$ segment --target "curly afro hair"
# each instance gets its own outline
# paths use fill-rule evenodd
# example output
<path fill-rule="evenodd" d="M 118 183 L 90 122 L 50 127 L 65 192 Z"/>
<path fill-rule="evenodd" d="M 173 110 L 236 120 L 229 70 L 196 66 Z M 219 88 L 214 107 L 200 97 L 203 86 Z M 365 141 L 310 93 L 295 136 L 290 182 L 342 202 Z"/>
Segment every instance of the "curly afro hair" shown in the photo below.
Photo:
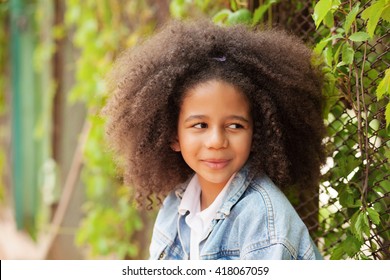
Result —
<path fill-rule="evenodd" d="M 125 162 L 124 180 L 136 188 L 137 200 L 141 204 L 153 194 L 161 197 L 189 178 L 193 172 L 184 161 L 180 153 L 174 152 L 170 146 L 176 137 L 178 117 L 184 92 L 200 83 L 215 79 L 232 84 L 246 95 L 250 103 L 254 126 L 252 149 L 249 162 L 253 172 L 263 171 L 282 189 L 291 186 L 302 188 L 318 188 L 321 165 L 326 157 L 322 142 L 325 132 L 322 115 L 323 99 L 321 88 L 322 80 L 319 69 L 312 66 L 312 52 L 297 38 L 284 32 L 275 30 L 255 31 L 240 25 L 228 27 L 217 26 L 207 21 L 194 22 L 171 22 L 159 32 L 136 48 L 124 52 L 118 59 L 109 77 L 111 95 L 104 110 L 107 117 L 107 135 L 112 146 Z"/>

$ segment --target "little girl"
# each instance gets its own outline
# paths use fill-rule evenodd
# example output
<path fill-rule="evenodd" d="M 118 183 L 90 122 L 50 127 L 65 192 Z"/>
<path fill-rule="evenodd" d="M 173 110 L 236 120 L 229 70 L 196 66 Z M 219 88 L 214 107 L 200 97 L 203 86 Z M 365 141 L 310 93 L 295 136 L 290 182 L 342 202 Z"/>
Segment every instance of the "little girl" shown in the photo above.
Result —
<path fill-rule="evenodd" d="M 204 21 L 172 23 L 136 49 L 124 53 L 118 60 L 110 76 L 112 96 L 105 109 L 108 118 L 107 133 L 115 150 L 121 155 L 125 164 L 125 182 L 136 187 L 137 201 L 143 204 L 146 198 L 151 205 L 151 195 L 166 196 L 155 223 L 150 248 L 150 259 L 320 259 L 321 257 L 304 224 L 281 190 L 292 186 L 300 188 L 317 188 L 324 155 L 322 140 L 325 132 L 322 117 L 321 78 L 317 69 L 311 65 L 312 52 L 295 37 L 276 31 L 250 31 L 245 26 L 220 27 Z"/>

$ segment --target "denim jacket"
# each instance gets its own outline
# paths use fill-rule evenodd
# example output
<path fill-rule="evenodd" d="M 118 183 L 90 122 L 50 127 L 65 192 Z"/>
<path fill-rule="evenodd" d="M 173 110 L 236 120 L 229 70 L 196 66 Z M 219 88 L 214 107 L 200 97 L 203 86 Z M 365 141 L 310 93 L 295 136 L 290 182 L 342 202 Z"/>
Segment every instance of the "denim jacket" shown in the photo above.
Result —
<path fill-rule="evenodd" d="M 207 236 L 200 244 L 200 259 L 209 260 L 226 259 L 249 259 L 253 260 L 268 259 L 301 259 L 306 260 L 322 258 L 312 240 L 306 227 L 288 200 L 283 194 L 266 175 L 254 176 L 245 166 L 234 178 L 229 186 L 223 203 L 209 227 Z M 154 227 L 150 250 L 150 259 L 189 259 L 189 245 L 190 230 L 185 221 L 185 215 L 178 214 L 178 207 L 188 182 L 181 185 L 166 198 L 158 214 Z"/>

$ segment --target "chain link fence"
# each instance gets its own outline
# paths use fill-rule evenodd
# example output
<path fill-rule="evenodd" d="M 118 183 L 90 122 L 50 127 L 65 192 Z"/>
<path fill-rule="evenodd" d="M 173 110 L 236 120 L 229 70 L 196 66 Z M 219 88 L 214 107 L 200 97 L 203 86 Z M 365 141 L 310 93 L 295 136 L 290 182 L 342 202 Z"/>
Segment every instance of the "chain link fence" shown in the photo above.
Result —
<path fill-rule="evenodd" d="M 390 187 L 389 173 L 390 143 L 389 131 L 386 127 L 385 112 L 389 100 L 388 96 L 378 101 L 375 91 L 379 82 L 385 76 L 385 70 L 390 67 L 390 31 L 387 25 L 380 21 L 377 27 L 381 28 L 380 36 L 374 36 L 374 40 L 358 43 L 353 43 L 352 47 L 355 51 L 354 64 L 350 72 L 340 76 L 337 82 L 338 94 L 329 114 L 327 124 L 329 137 L 325 140 L 328 153 L 327 163 L 323 170 L 323 177 L 320 190 L 312 193 L 301 193 L 299 198 L 301 202 L 296 207 L 309 229 L 313 237 L 327 259 L 334 254 L 341 256 L 344 252 L 337 252 L 338 245 L 342 242 L 356 246 L 352 239 L 344 234 L 352 224 L 353 214 L 361 207 L 376 209 L 380 215 L 377 224 L 368 219 L 368 230 L 362 225 L 361 230 L 366 231 L 365 237 L 360 248 L 359 258 L 380 259 L 390 259 L 390 225 L 389 221 Z M 321 38 L 320 31 L 316 29 L 312 16 L 314 9 L 314 1 L 282 1 L 272 7 L 272 21 L 274 25 L 280 26 L 299 36 L 313 47 Z M 361 6 L 357 18 L 357 26 L 363 27 L 365 23 L 361 18 L 361 11 L 374 1 L 366 1 Z M 351 7 L 361 1 L 351 1 Z M 339 23 L 335 15 L 335 29 Z"/>

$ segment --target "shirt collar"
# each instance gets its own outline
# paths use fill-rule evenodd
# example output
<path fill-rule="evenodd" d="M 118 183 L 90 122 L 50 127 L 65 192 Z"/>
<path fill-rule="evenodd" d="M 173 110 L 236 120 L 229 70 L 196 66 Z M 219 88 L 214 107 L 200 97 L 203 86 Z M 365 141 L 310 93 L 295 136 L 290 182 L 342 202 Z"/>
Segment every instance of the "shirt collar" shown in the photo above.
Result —
<path fill-rule="evenodd" d="M 179 214 L 184 215 L 189 211 L 189 212 L 194 213 L 199 212 L 200 208 L 200 195 L 201 191 L 197 175 L 194 175 L 188 184 L 187 188 L 186 189 L 182 195 L 182 199 L 178 208 Z"/>
<path fill-rule="evenodd" d="M 254 173 L 250 171 L 249 164 L 247 163 L 235 176 L 228 187 L 226 195 L 226 198 L 223 203 L 219 209 L 217 213 L 217 219 L 223 219 L 230 214 L 232 208 L 237 202 L 243 194 L 254 177 Z"/>
<path fill-rule="evenodd" d="M 242 168 L 234 177 L 227 188 L 224 201 L 220 207 L 217 212 L 217 219 L 222 219 L 229 215 L 232 208 L 246 190 L 251 181 L 254 176 L 254 173 L 250 171 L 250 163 L 246 163 Z M 184 183 L 178 186 L 175 192 L 176 196 L 181 200 L 183 199 L 186 190 L 192 180 L 196 176 L 192 176 Z M 200 196 L 200 192 L 199 194 L 198 198 Z"/>

